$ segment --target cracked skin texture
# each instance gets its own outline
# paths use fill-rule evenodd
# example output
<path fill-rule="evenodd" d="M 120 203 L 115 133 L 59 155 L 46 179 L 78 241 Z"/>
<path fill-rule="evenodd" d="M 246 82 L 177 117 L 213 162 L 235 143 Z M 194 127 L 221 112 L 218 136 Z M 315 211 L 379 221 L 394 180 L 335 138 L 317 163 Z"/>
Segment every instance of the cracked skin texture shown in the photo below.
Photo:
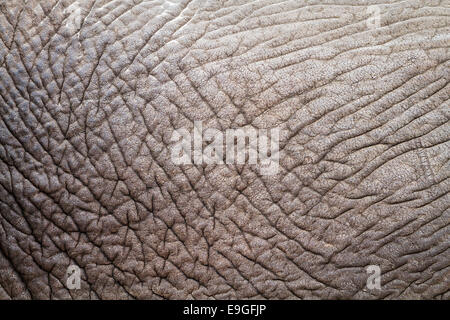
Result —
<path fill-rule="evenodd" d="M 450 1 L 357 1 L 345 0 L 311 1 L 199 1 L 82 0 L 40 1 L 9 0 L 0 2 L 0 299 L 233 299 L 237 298 L 284 299 L 310 298 L 343 299 L 450 299 L 449 216 L 449 87 Z M 174 127 L 192 129 L 194 119 L 203 121 L 203 126 L 224 130 L 248 125 L 257 128 L 280 128 L 280 169 L 277 175 L 261 176 L 253 165 L 174 165 L 170 159 L 170 138 Z M 382 289 L 366 289 L 367 265 L 380 265 Z M 81 290 L 67 290 L 66 271 L 71 264 L 81 267 Z M 381 11 L 381 28 L 367 29 L 367 5 L 378 4 Z"/>

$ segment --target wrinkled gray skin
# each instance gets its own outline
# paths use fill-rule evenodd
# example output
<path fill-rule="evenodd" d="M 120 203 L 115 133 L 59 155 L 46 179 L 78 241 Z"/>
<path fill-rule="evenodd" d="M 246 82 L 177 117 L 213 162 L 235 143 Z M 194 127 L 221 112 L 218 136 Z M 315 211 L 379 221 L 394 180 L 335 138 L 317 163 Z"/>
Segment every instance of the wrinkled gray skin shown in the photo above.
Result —
<path fill-rule="evenodd" d="M 329 298 L 364 299 L 387 298 L 450 298 L 449 201 L 450 1 L 363 1 L 341 0 L 316 1 L 204 1 L 77 0 L 43 1 L 1 0 L 0 19 L 0 298 L 89 298 L 142 299 L 181 298 Z M 174 128 L 192 129 L 194 120 L 203 120 L 203 126 L 222 130 L 250 125 L 255 128 L 282 128 L 280 140 L 280 171 L 274 176 L 261 176 L 254 165 L 174 165 L 170 158 L 170 137 Z M 367 265 L 381 266 L 381 290 L 366 288 Z M 81 267 L 81 290 L 68 290 L 66 270 L 72 264 Z M 367 28 L 367 5 L 378 3 L 381 10 L 381 28 Z"/>

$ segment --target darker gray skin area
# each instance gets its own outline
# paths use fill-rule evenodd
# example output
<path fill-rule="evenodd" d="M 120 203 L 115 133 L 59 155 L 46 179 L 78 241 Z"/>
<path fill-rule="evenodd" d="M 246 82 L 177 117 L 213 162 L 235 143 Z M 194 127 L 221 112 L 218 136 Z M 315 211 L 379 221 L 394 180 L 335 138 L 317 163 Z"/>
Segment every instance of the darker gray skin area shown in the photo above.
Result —
<path fill-rule="evenodd" d="M 184 1 L 17 0 L 0 2 L 0 299 L 245 299 L 250 298 L 273 299 L 449 299 L 449 154 L 449 48 L 450 6 L 448 1 L 380 1 L 380 28 L 368 28 L 368 7 L 349 0 L 317 1 Z M 193 121 L 202 121 L 205 128 L 227 129 L 250 126 L 256 129 L 280 128 L 280 170 L 276 175 L 262 176 L 255 165 L 175 165 L 170 158 L 171 133 L 180 127 L 192 131 Z M 76 265 L 81 271 L 81 289 L 67 289 L 67 267 Z M 381 267 L 381 289 L 367 288 L 368 265 Z"/>

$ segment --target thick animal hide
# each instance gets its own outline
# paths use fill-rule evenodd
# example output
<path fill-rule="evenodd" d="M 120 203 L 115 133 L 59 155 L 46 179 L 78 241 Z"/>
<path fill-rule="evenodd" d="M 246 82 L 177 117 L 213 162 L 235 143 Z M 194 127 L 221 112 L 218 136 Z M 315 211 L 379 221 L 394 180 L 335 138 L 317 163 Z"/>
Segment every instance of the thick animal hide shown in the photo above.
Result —
<path fill-rule="evenodd" d="M 1 0 L 0 7 L 0 299 L 242 299 L 251 298 L 274 299 L 303 298 L 344 299 L 448 299 L 450 286 L 449 217 L 449 194 L 450 2 L 446 0 L 379 1 L 183 0 Z M 272 175 L 261 174 L 257 164 L 213 163 L 176 164 L 170 157 L 174 129 L 193 133 L 195 120 L 222 133 L 235 128 L 279 129 L 279 169 Z M 368 266 L 377 265 L 381 273 L 379 289 L 368 286 Z M 80 289 L 69 289 L 67 268 L 80 269 Z"/>

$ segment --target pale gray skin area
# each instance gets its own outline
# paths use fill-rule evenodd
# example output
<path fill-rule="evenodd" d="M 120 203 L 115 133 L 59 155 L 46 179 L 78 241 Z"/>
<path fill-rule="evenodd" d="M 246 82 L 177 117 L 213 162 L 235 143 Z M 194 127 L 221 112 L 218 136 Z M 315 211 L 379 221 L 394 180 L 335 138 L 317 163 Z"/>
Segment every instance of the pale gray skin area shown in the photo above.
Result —
<path fill-rule="evenodd" d="M 71 0 L 2 0 L 0 10 L 0 299 L 29 299 L 162 299 L 250 298 L 273 299 L 321 298 L 334 299 L 449 299 L 450 280 L 449 225 L 449 195 L 450 1 L 363 1 L 341 0 L 315 1 L 182 1 L 81 0 L 77 12 Z M 245 126 L 282 129 L 279 174 L 261 177 L 254 165 L 174 165 L 170 158 L 170 137 L 174 128 L 192 129 L 193 120 L 202 120 L 204 126 L 224 129 Z M 80 290 L 66 289 L 67 266 L 79 265 L 82 277 Z M 380 4 L 382 27 L 371 30 L 366 25 L 368 4 Z M 382 290 L 366 288 L 368 265 L 380 265 Z"/>

